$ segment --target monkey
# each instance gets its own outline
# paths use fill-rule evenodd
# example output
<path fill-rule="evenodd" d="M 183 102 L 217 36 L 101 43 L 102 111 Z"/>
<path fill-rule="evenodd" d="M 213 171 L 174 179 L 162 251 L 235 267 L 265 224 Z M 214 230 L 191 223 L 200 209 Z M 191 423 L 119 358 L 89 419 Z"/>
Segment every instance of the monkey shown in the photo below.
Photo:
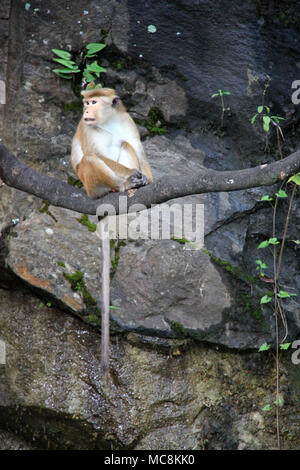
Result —
<path fill-rule="evenodd" d="M 82 91 L 83 101 L 83 115 L 79 123 L 72 142 L 71 161 L 74 170 L 83 185 L 88 196 L 92 198 L 98 198 L 106 194 L 110 191 L 125 191 L 132 188 L 137 188 L 153 182 L 152 171 L 145 154 L 137 127 L 114 90 L 109 88 L 98 88 Z M 104 216 L 99 223 L 99 234 L 101 241 L 102 260 L 101 285 L 102 294 L 101 325 L 101 368 L 105 378 L 109 368 L 109 314 L 110 292 L 110 244 L 106 220 Z"/>
<path fill-rule="evenodd" d="M 89 197 L 94 198 L 100 197 L 112 190 L 123 191 L 133 188 L 137 188 L 153 182 L 152 173 L 142 145 L 137 127 L 114 90 L 109 88 L 98 88 L 82 91 L 84 111 L 72 142 L 71 162 L 74 170 L 82 183 Z"/>

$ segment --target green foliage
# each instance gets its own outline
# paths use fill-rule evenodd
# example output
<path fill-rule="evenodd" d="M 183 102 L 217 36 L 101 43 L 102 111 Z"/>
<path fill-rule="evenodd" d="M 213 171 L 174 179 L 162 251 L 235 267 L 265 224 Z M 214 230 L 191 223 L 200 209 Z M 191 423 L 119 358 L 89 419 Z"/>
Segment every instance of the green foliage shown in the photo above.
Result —
<path fill-rule="evenodd" d="M 269 202 L 273 200 L 274 199 L 269 196 L 269 195 L 265 195 L 261 197 L 261 201 L 267 201 Z"/>
<path fill-rule="evenodd" d="M 257 107 L 257 113 L 252 116 L 251 123 L 253 126 L 258 118 L 261 122 L 265 136 L 265 151 L 270 152 L 269 143 L 269 133 L 271 124 L 276 127 L 277 145 L 278 149 L 281 159 L 283 156 L 280 141 L 280 137 L 283 141 L 284 139 L 283 133 L 279 123 L 286 118 L 280 117 L 282 116 L 272 115 L 271 112 L 270 107 L 264 104 L 265 100 L 265 96 L 271 80 L 271 79 L 268 75 L 267 78 L 262 96 L 262 104 Z"/>
<path fill-rule="evenodd" d="M 260 303 L 263 304 L 269 303 L 272 299 L 270 296 L 266 295 L 264 295 L 261 299 Z"/>
<path fill-rule="evenodd" d="M 79 218 L 77 220 L 78 222 L 85 226 L 87 226 L 89 231 L 91 232 L 95 232 L 97 228 L 97 225 L 94 223 L 90 221 L 89 222 L 88 215 L 84 214 Z"/>
<path fill-rule="evenodd" d="M 275 245 L 280 243 L 277 239 L 276 237 L 272 237 L 274 238 L 269 238 L 269 240 L 266 240 L 260 243 L 258 246 L 259 249 L 268 247 L 270 245 Z"/>
<path fill-rule="evenodd" d="M 280 141 L 280 137 L 284 139 L 282 130 L 279 124 L 280 121 L 285 120 L 285 118 L 275 115 L 271 115 L 269 107 L 265 105 L 261 105 L 257 107 L 257 112 L 251 119 L 251 124 L 254 125 L 257 118 L 261 120 L 263 128 L 265 135 L 265 149 L 269 149 L 268 137 L 270 130 L 270 125 L 272 124 L 276 127 L 277 141 L 277 145 L 281 158 L 283 158 L 281 148 Z"/>
<path fill-rule="evenodd" d="M 262 242 L 258 245 L 258 249 L 270 247 L 273 255 L 273 261 L 274 271 L 273 278 L 269 278 L 264 282 L 271 282 L 273 286 L 273 292 L 267 292 L 260 300 L 261 305 L 268 304 L 273 300 L 271 305 L 273 310 L 275 321 L 276 350 L 275 354 L 276 366 L 276 399 L 274 403 L 276 407 L 276 421 L 277 443 L 279 449 L 280 447 L 279 408 L 283 406 L 283 401 L 279 394 L 279 350 L 287 350 L 291 344 L 290 342 L 286 343 L 284 341 L 288 334 L 286 319 L 284 313 L 283 307 L 281 302 L 286 299 L 296 296 L 296 294 L 292 294 L 280 288 L 280 281 L 279 277 L 283 251 L 285 243 L 287 231 L 292 205 L 296 190 L 300 183 L 300 172 L 289 178 L 288 183 L 293 183 L 293 187 L 290 199 L 281 242 L 280 243 L 275 235 L 276 219 L 276 210 L 278 205 L 278 201 L 282 198 L 287 198 L 288 194 L 282 188 L 277 192 L 274 204 L 272 204 L 273 198 L 266 194 L 261 200 L 269 202 L 273 210 L 272 237 Z M 262 260 L 256 260 L 257 265 L 256 270 L 260 271 L 260 275 L 265 281 L 265 274 L 263 270 L 268 268 Z M 280 342 L 279 334 L 278 318 L 281 318 L 285 333 L 284 337 Z M 259 352 L 270 350 L 270 345 L 265 343 L 259 348 Z M 258 107 L 258 112 L 262 113 L 265 107 L 267 112 L 270 111 L 266 106 Z M 269 403 L 262 409 L 265 411 L 270 411 L 272 407 Z M 268 120 L 265 120 L 265 124 L 264 131 L 268 131 L 267 126 Z M 277 252 L 276 245 L 280 245 L 279 257 Z M 252 123 L 254 122 L 257 115 L 252 118 Z M 270 123 L 275 117 L 271 116 Z M 293 240 L 296 244 L 299 240 Z"/>
<path fill-rule="evenodd" d="M 234 266 L 226 260 L 223 260 L 219 258 L 209 251 L 203 248 L 202 251 L 203 252 L 210 256 L 211 260 L 223 268 L 232 275 L 250 285 L 254 284 L 256 280 L 255 277 L 249 274 Z"/>
<path fill-rule="evenodd" d="M 285 350 L 289 349 L 289 348 L 292 343 L 290 342 L 286 343 L 280 344 L 280 348 L 281 350 Z"/>
<path fill-rule="evenodd" d="M 53 61 L 59 63 L 59 64 L 64 66 L 64 68 L 54 69 L 53 68 L 53 72 L 59 76 L 61 78 L 68 79 L 72 79 L 72 74 L 80 72 L 80 68 L 76 65 L 75 61 L 71 60 L 72 55 L 70 54 L 72 53 L 62 50 L 56 49 L 52 49 L 52 52 L 59 57 L 55 57 L 54 56 Z"/>
<path fill-rule="evenodd" d="M 93 306 L 97 304 L 96 301 L 87 290 L 84 279 L 84 276 L 82 272 L 78 271 L 77 271 L 72 274 L 71 274 L 64 272 L 63 274 L 65 278 L 70 284 L 73 291 L 80 292 L 87 307 L 89 306 Z"/>
<path fill-rule="evenodd" d="M 121 240 L 119 241 L 118 241 L 111 239 L 110 242 L 110 248 L 113 249 L 114 249 L 114 256 L 115 257 L 111 258 L 111 264 L 112 268 L 111 277 L 112 278 L 115 273 L 117 269 L 120 257 L 119 252 L 121 247 L 124 246 L 125 246 L 125 242 Z"/>
<path fill-rule="evenodd" d="M 264 274 L 263 270 L 268 268 L 268 266 L 260 260 L 257 260 L 255 261 L 258 266 L 256 268 L 257 271 L 259 271 L 260 276 L 265 276 L 265 272 Z"/>
<path fill-rule="evenodd" d="M 291 182 L 295 183 L 298 187 L 300 184 L 300 172 L 299 172 L 288 179 L 288 183 Z"/>
<path fill-rule="evenodd" d="M 40 213 L 44 213 L 48 215 L 56 222 L 57 222 L 57 220 L 54 215 L 50 212 L 49 207 L 50 207 L 50 203 L 48 201 L 44 200 L 42 200 L 44 206 L 42 206 L 39 210 Z"/>
<path fill-rule="evenodd" d="M 265 342 L 266 343 L 263 343 L 260 347 L 258 351 L 261 352 L 266 351 L 270 349 L 270 345 Z"/>
<path fill-rule="evenodd" d="M 288 196 L 286 192 L 284 190 L 280 189 L 278 193 L 275 193 L 275 195 L 279 198 L 287 198 Z"/>
<path fill-rule="evenodd" d="M 285 299 L 283 298 L 288 298 L 294 296 L 296 296 L 296 294 L 292 294 L 282 290 L 280 290 L 278 294 L 277 292 L 277 296 L 280 298 Z"/>
<path fill-rule="evenodd" d="M 279 125 L 280 120 L 285 120 L 285 118 L 278 116 L 274 115 L 270 115 L 270 109 L 267 105 L 261 105 L 257 107 L 257 112 L 251 119 L 251 124 L 253 125 L 258 117 L 262 120 L 263 128 L 264 132 L 268 133 L 270 129 L 270 124 L 272 123 L 276 128 L 280 129 L 281 135 L 282 133 L 281 129 Z"/>
<path fill-rule="evenodd" d="M 151 134 L 162 135 L 166 133 L 167 129 L 162 112 L 157 108 L 152 108 L 149 113 L 148 118 L 148 119 L 145 124 L 146 127 Z"/>
<path fill-rule="evenodd" d="M 70 185 L 75 187 L 75 186 L 79 188 L 82 188 L 83 186 L 82 182 L 79 180 L 71 176 L 69 176 L 68 179 L 68 184 L 70 184 Z"/>
<path fill-rule="evenodd" d="M 167 128 L 166 123 L 164 119 L 163 113 L 157 108 L 151 108 L 151 109 L 148 114 L 147 120 L 145 120 L 135 119 L 136 123 L 144 127 L 146 127 L 150 134 L 155 135 L 162 135 L 166 133 L 167 132 Z"/>
<path fill-rule="evenodd" d="M 100 73 L 106 72 L 106 69 L 98 64 L 97 60 L 90 62 L 90 58 L 95 58 L 102 49 L 106 47 L 106 45 L 101 43 L 89 43 L 86 47 L 86 51 L 81 53 L 75 60 L 71 53 L 67 51 L 59 49 L 51 49 L 55 56 L 53 60 L 64 67 L 53 69 L 53 72 L 61 78 L 66 79 L 73 79 L 75 74 L 80 74 L 81 80 L 88 84 L 95 81 L 96 79 L 100 77 Z"/>
<path fill-rule="evenodd" d="M 266 406 L 262 408 L 262 411 L 270 411 L 272 408 L 270 404 L 267 404 Z"/>
<path fill-rule="evenodd" d="M 230 107 L 226 107 L 225 104 L 224 99 L 224 95 L 230 95 L 230 92 L 228 91 L 224 91 L 221 89 L 220 89 L 217 91 L 218 92 L 211 95 L 211 98 L 214 98 L 219 97 L 221 102 L 221 129 L 223 126 L 224 119 L 225 113 L 226 111 L 230 111 Z"/>

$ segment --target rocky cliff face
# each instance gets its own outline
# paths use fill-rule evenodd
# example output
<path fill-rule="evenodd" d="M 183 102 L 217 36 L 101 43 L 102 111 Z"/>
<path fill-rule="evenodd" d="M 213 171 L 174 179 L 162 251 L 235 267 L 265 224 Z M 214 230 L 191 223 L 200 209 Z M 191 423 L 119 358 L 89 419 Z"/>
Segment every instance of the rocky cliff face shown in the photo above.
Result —
<path fill-rule="evenodd" d="M 172 201 L 182 207 L 188 204 L 204 204 L 204 250 L 191 250 L 180 240 L 127 240 L 112 247 L 113 271 L 111 295 L 112 351 L 110 380 L 102 380 L 100 368 L 100 274 L 101 260 L 98 237 L 88 227 L 82 214 L 50 206 L 34 197 L 3 185 L 0 189 L 0 449 L 259 449 L 276 447 L 274 407 L 268 413 L 261 409 L 275 400 L 275 367 L 272 353 L 257 353 L 262 342 L 275 343 L 274 319 L 271 307 L 260 305 L 260 297 L 269 289 L 257 275 L 255 260 L 261 256 L 256 247 L 260 241 L 272 237 L 272 212 L 267 204 L 260 202 L 262 194 L 274 194 L 279 187 L 189 196 Z M 270 152 L 266 154 L 263 130 L 249 123 L 261 102 L 265 84 L 272 77 L 264 100 L 274 114 L 288 119 L 282 124 L 285 139 L 281 145 L 285 156 L 299 148 L 299 106 L 290 100 L 299 67 L 299 23 L 292 2 L 281 2 L 280 8 L 266 2 L 219 2 L 184 0 L 171 1 L 127 1 L 23 2 L 5 0 L 0 7 L 0 137 L 9 149 L 29 165 L 65 180 L 73 174 L 69 161 L 71 140 L 80 116 L 80 102 L 70 83 L 54 76 L 51 48 L 67 49 L 78 56 L 86 43 L 106 41 L 102 64 L 107 68 L 104 84 L 114 87 L 139 125 L 154 176 L 192 174 L 202 167 L 230 170 L 252 166 L 279 158 L 275 129 L 269 140 Z M 291 361 L 291 351 L 281 351 L 280 383 L 283 406 L 280 411 L 282 448 L 298 448 L 299 366 Z M 296 240 L 300 236 L 296 202 L 292 208 L 281 272 L 282 285 L 299 293 L 300 282 Z M 290 342 L 300 336 L 300 310 L 295 300 L 284 303 Z M 288 204 L 282 199 L 277 209 L 276 232 L 281 239 Z M 210 96 L 219 89 L 229 91 L 222 129 L 220 103 Z M 268 266 L 272 266 L 272 257 L 264 253 Z"/>

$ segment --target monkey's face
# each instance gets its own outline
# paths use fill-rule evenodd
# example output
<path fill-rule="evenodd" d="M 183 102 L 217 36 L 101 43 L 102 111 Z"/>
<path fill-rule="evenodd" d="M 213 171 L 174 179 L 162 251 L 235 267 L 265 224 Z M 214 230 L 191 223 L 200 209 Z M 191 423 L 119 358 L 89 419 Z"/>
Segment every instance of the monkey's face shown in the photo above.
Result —
<path fill-rule="evenodd" d="M 114 113 L 114 109 L 112 105 L 112 97 L 101 97 L 95 96 L 97 97 L 92 97 L 84 100 L 84 111 L 83 115 L 84 123 L 89 126 L 100 126 L 110 119 Z"/>

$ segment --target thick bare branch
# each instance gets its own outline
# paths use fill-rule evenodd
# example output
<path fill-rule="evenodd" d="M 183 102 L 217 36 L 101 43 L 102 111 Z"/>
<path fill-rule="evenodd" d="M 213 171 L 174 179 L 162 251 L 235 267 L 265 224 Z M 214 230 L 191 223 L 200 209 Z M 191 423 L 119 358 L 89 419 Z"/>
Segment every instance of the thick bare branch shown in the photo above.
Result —
<path fill-rule="evenodd" d="M 152 184 L 138 189 L 131 198 L 127 192 L 123 194 L 127 197 L 127 207 L 139 203 L 147 207 L 176 198 L 194 194 L 213 192 L 233 191 L 263 186 L 270 186 L 300 171 L 300 150 L 283 159 L 267 165 L 235 171 L 225 171 L 203 170 L 192 176 L 165 176 Z M 97 207 L 101 204 L 110 204 L 116 209 L 116 213 L 120 213 L 119 208 L 119 193 L 110 193 L 98 200 L 93 200 L 86 196 L 85 191 L 72 186 L 55 178 L 37 172 L 23 163 L 12 153 L 8 151 L 4 145 L 0 143 L 0 176 L 5 184 L 49 201 L 51 205 L 67 208 L 81 213 L 96 214 Z"/>

